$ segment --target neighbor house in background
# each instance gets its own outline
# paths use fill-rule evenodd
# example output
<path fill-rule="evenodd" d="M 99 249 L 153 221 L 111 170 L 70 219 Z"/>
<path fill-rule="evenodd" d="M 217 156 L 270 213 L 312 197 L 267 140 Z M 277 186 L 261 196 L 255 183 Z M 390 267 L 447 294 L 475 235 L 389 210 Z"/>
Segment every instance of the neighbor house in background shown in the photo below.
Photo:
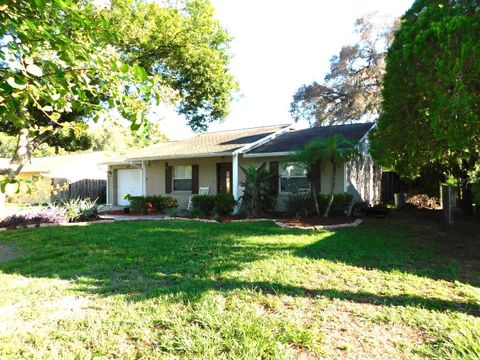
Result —
<path fill-rule="evenodd" d="M 276 175 L 271 184 L 271 191 L 278 196 L 277 206 L 276 210 L 283 210 L 284 198 L 300 189 L 310 188 L 305 169 L 295 164 L 284 164 L 289 155 L 316 139 L 328 137 L 335 134 L 341 134 L 358 144 L 364 155 L 361 160 L 340 165 L 337 174 L 335 192 L 350 192 L 357 201 L 366 201 L 372 204 L 379 202 L 380 184 L 380 169 L 375 166 L 368 153 L 368 131 L 373 127 L 370 123 L 320 127 L 296 130 L 290 125 L 280 125 L 228 131 L 205 133 L 186 140 L 162 143 L 128 153 L 126 157 L 109 162 L 107 200 L 109 204 L 120 206 L 129 205 L 124 195 L 169 195 L 177 199 L 180 208 L 185 209 L 192 194 L 197 194 L 200 187 L 209 187 L 209 194 L 230 193 L 237 199 L 241 198 L 244 176 L 240 167 L 259 166 L 266 162 L 269 170 Z M 320 165 L 315 178 L 322 192 L 329 193 L 332 173 L 331 165 L 326 163 Z"/>
<path fill-rule="evenodd" d="M 22 186 L 24 190 L 28 185 L 32 190 L 30 195 L 22 191 L 18 194 L 8 195 L 8 201 L 19 203 L 38 203 L 47 202 L 59 197 L 70 195 L 75 196 L 78 189 L 89 181 L 92 189 L 87 189 L 94 197 L 96 193 L 105 193 L 107 174 L 107 167 L 104 163 L 118 156 L 114 153 L 106 151 L 96 152 L 73 154 L 56 156 L 37 158 L 32 158 L 31 161 L 24 166 L 18 176 L 19 179 L 28 181 Z M 0 165 L 3 163 L 8 164 L 9 159 L 0 159 Z M 56 194 L 52 194 L 52 186 L 57 189 Z"/>

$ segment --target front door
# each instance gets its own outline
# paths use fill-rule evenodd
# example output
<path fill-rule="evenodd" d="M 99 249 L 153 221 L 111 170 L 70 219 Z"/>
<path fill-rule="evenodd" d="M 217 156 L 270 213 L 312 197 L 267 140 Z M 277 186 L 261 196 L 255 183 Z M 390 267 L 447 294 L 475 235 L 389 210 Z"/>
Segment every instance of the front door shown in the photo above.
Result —
<path fill-rule="evenodd" d="M 232 163 L 217 163 L 217 193 L 222 193 L 231 194 L 233 185 L 232 172 Z"/>

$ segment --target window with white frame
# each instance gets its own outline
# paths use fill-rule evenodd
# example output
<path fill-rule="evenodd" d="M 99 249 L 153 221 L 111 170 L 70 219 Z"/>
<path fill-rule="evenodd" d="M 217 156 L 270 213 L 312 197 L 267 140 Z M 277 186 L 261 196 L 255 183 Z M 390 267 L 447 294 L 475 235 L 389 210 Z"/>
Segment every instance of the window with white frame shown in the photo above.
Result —
<path fill-rule="evenodd" d="M 173 191 L 192 191 L 192 166 L 175 166 L 173 169 Z"/>
<path fill-rule="evenodd" d="M 297 193 L 301 189 L 309 189 L 310 185 L 307 177 L 307 173 L 306 168 L 300 165 L 292 163 L 281 169 L 280 174 L 280 192 L 287 193 Z"/>

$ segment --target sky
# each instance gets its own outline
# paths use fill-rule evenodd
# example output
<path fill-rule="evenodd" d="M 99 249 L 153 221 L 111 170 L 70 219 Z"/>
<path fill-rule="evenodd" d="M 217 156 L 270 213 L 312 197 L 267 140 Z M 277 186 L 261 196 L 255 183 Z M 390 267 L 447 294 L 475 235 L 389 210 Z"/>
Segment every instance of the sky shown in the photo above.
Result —
<path fill-rule="evenodd" d="M 290 103 L 293 95 L 302 84 L 321 81 L 328 70 L 330 58 L 338 52 L 342 46 L 354 41 L 354 21 L 365 13 L 376 12 L 400 17 L 412 4 L 412 0 L 234 0 L 211 0 L 216 10 L 216 16 L 232 36 L 231 51 L 233 57 L 230 64 L 231 72 L 240 83 L 240 89 L 232 104 L 230 115 L 221 123 L 215 123 L 210 126 L 209 131 L 217 131 L 293 122 L 289 112 Z M 173 112 L 162 110 L 162 128 L 171 140 L 181 139 L 194 135 L 186 125 L 184 119 Z"/>

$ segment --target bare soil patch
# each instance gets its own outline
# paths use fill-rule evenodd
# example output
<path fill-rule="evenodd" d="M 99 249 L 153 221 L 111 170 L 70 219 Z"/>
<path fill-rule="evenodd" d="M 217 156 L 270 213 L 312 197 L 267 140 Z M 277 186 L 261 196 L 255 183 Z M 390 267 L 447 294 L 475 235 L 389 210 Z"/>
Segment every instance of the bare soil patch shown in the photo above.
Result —
<path fill-rule="evenodd" d="M 371 321 L 373 316 L 381 311 L 375 305 L 367 304 L 357 304 L 344 301 L 334 301 L 324 309 L 323 316 L 324 324 L 323 331 L 324 335 L 323 348 L 328 359 L 365 359 L 413 359 L 418 358 L 409 349 L 422 344 L 426 341 L 426 335 L 419 329 L 407 326 L 400 323 L 388 323 Z"/>

